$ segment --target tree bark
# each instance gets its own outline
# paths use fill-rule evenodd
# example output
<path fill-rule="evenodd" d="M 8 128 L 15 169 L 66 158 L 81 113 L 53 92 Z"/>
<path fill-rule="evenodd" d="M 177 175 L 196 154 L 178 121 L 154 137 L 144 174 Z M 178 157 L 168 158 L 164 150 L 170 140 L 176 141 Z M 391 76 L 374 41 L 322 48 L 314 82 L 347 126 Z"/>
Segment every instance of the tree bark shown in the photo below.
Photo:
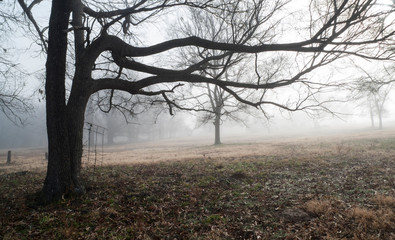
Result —
<path fill-rule="evenodd" d="M 79 87 L 80 90 L 76 90 L 72 93 L 77 93 L 70 96 L 67 108 L 68 112 L 67 116 L 68 120 L 67 120 L 69 132 L 70 171 L 70 173 L 72 180 L 73 192 L 71 193 L 78 194 L 82 194 L 86 191 L 80 179 L 81 165 L 81 161 L 83 150 L 83 131 L 85 116 L 85 111 L 89 96 L 85 92 L 83 87 Z"/>
<path fill-rule="evenodd" d="M 71 169 L 69 139 L 69 132 L 67 126 L 67 115 L 65 99 L 65 82 L 66 62 L 67 40 L 67 30 L 70 14 L 69 1 L 61 0 L 53 0 L 49 25 L 49 30 L 48 49 L 46 67 L 46 86 L 45 84 L 46 98 L 47 126 L 48 144 L 48 159 L 47 174 L 42 191 L 42 200 L 46 203 L 59 199 L 65 194 L 71 193 L 73 187 L 73 181 L 70 173 Z"/>

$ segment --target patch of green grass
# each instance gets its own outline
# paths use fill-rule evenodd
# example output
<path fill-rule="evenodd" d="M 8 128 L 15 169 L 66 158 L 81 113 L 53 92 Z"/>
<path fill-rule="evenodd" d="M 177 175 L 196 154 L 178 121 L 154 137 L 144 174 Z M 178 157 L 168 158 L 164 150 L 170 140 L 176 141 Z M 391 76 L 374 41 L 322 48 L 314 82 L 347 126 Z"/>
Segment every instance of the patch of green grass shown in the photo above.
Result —
<path fill-rule="evenodd" d="M 224 223 L 225 221 L 225 220 L 221 215 L 217 214 L 213 214 L 208 216 L 202 220 L 203 224 L 207 225 L 211 225 L 217 222 L 221 222 L 220 221 Z"/>

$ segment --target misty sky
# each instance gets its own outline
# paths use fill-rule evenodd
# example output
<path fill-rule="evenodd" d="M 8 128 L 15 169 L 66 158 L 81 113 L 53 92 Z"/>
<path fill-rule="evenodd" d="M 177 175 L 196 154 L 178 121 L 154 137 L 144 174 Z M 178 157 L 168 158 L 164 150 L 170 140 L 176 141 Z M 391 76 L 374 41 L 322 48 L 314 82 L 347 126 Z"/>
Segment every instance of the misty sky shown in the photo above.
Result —
<path fill-rule="evenodd" d="M 36 107 L 36 111 L 33 117 L 29 117 L 26 126 L 22 127 L 15 126 L 11 123 L 0 113 L 0 148 L 11 148 L 27 146 L 46 146 L 46 141 L 44 107 L 45 105 L 41 95 L 38 94 L 38 89 L 43 89 L 45 56 L 40 53 L 40 49 L 27 38 L 22 35 L 23 33 L 16 31 L 8 43 L 11 48 L 20 49 L 28 49 L 24 51 L 18 50 L 14 52 L 20 56 L 15 56 L 21 67 L 30 73 L 29 79 L 26 79 L 26 85 L 25 94 L 30 97 L 32 102 Z M 349 128 L 364 129 L 370 127 L 370 120 L 368 110 L 361 103 L 349 102 L 344 102 L 331 105 L 331 109 L 340 114 L 336 116 L 325 114 L 312 118 L 301 112 L 292 114 L 287 112 L 276 109 L 270 110 L 271 120 L 264 119 L 263 115 L 259 118 L 252 118 L 248 117 L 248 127 L 241 124 L 225 123 L 223 132 L 225 136 L 233 134 L 254 133 L 262 133 L 262 135 L 291 132 L 289 131 L 300 132 L 326 130 L 334 128 L 341 128 L 345 127 Z M 169 39 L 168 35 L 171 31 L 162 25 L 156 23 L 145 33 L 141 33 L 148 39 L 143 43 L 148 44 L 152 44 L 165 39 Z M 192 136 L 205 134 L 210 137 L 212 130 L 211 124 L 207 126 L 197 129 L 195 122 L 197 117 L 185 114 L 179 114 L 176 121 L 184 121 L 189 128 L 192 129 Z M 348 79 L 358 73 L 354 70 L 338 63 L 338 70 L 334 65 L 330 71 L 332 78 L 344 79 Z M 384 117 L 384 127 L 395 127 L 395 113 L 392 106 L 395 104 L 393 94 L 391 94 L 386 104 L 386 111 Z M 39 23 L 44 26 L 49 18 L 49 13 L 50 1 L 43 1 L 35 11 Z M 361 61 L 358 63 L 369 69 L 375 70 L 378 64 Z M 329 70 L 324 69 L 320 72 L 314 73 L 314 77 L 318 77 L 327 76 Z M 163 119 L 158 118 L 158 122 L 162 121 L 169 122 L 176 118 L 163 117 Z M 390 1 L 380 1 L 383 5 L 393 3 Z M 340 93 L 343 100 L 347 98 L 346 93 Z M 335 93 L 329 93 L 339 97 L 339 92 Z M 300 3 L 298 0 L 292 4 Z M 175 13 L 172 18 L 177 18 Z"/>

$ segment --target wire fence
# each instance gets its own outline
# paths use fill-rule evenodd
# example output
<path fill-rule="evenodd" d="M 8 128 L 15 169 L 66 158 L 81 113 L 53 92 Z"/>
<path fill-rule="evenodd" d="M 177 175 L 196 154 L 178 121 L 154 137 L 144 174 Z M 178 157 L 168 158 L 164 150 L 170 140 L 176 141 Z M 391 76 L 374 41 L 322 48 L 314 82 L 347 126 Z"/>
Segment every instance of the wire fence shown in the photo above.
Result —
<path fill-rule="evenodd" d="M 105 133 L 107 129 L 105 127 L 89 122 L 84 122 L 84 132 L 88 134 L 84 134 L 83 158 L 83 163 L 85 167 L 89 167 L 93 165 L 94 171 L 97 165 L 102 165 L 104 160 L 104 141 Z"/>

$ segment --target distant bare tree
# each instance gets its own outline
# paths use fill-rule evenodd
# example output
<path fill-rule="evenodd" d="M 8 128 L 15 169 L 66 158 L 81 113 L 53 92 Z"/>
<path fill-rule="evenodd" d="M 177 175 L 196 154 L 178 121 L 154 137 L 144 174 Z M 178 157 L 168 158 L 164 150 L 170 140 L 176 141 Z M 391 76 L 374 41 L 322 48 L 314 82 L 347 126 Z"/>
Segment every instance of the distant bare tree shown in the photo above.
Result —
<path fill-rule="evenodd" d="M 388 99 L 389 94 L 392 89 L 392 80 L 386 80 L 392 78 L 392 75 L 387 74 L 390 73 L 384 69 L 385 67 L 381 68 L 374 73 L 370 73 L 366 70 L 360 67 L 358 69 L 363 72 L 364 76 L 360 77 L 349 86 L 351 93 L 351 97 L 357 101 L 361 101 L 368 107 L 371 121 L 371 126 L 374 127 L 374 116 L 377 114 L 379 125 L 379 129 L 382 129 L 383 125 L 382 120 L 382 116 L 385 110 L 384 106 Z"/>
<path fill-rule="evenodd" d="M 12 32 L 16 25 L 21 23 L 21 20 L 11 11 L 14 4 L 6 2 L 0 4 L 0 111 L 12 122 L 17 125 L 22 125 L 26 119 L 28 115 L 32 110 L 32 106 L 26 97 L 23 92 L 25 85 L 24 81 L 27 75 L 13 60 L 14 50 L 9 44 L 10 43 L 8 37 L 11 37 Z"/>
<path fill-rule="evenodd" d="M 247 105 L 235 99 L 233 95 L 217 85 L 207 83 L 193 84 L 193 89 L 187 98 L 193 98 L 198 102 L 194 104 L 194 110 L 199 112 L 198 119 L 198 124 L 203 125 L 211 122 L 214 126 L 214 144 L 221 144 L 221 126 L 224 121 L 229 120 L 246 124 L 240 113 L 250 114 L 251 112 Z M 217 18 L 213 15 L 207 12 L 201 11 L 191 8 L 189 12 L 191 17 L 191 21 L 180 20 L 181 29 L 175 29 L 177 35 L 198 36 L 213 41 L 230 43 L 235 44 L 242 44 L 254 38 L 254 34 L 243 35 L 250 26 L 242 24 L 234 24 L 234 28 L 231 33 L 228 29 L 219 26 L 224 25 L 230 16 L 223 15 L 223 18 Z M 245 75 L 247 67 L 246 63 L 234 70 L 229 70 L 234 66 L 240 64 L 248 55 L 241 53 L 236 53 L 230 54 L 226 57 L 221 56 L 224 52 L 213 49 L 211 50 L 190 47 L 181 50 L 180 66 L 190 65 L 206 59 L 213 58 L 211 62 L 207 63 L 205 67 L 199 70 L 201 76 L 226 81 L 240 82 L 245 81 Z M 236 95 L 246 94 L 251 89 L 245 88 L 235 90 Z M 263 5 L 261 4 L 255 8 L 256 19 L 260 19 L 259 14 Z M 201 94 L 196 95 L 196 88 L 201 90 Z M 276 7 L 280 8 L 281 5 L 279 1 Z M 183 110 L 188 108 L 179 107 Z"/>

